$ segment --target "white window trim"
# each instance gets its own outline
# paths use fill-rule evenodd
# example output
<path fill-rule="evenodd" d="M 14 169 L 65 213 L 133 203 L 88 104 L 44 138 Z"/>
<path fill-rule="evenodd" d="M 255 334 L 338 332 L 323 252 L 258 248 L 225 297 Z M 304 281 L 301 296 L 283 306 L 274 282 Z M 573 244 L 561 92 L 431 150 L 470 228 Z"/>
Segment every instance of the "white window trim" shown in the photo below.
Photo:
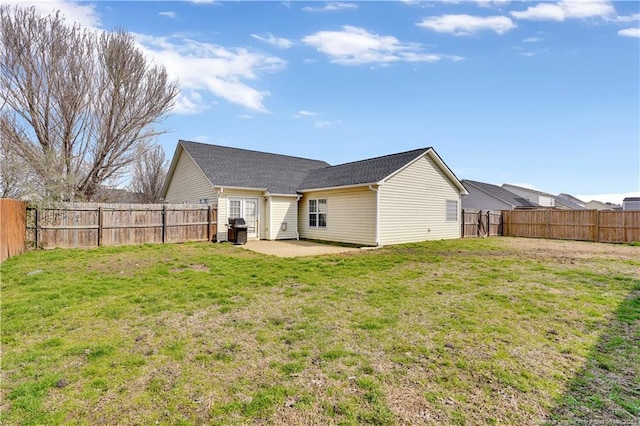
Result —
<path fill-rule="evenodd" d="M 447 199 L 445 203 L 445 220 L 448 222 L 455 222 L 459 221 L 459 201 L 457 200 Z M 455 218 L 450 218 L 449 213 L 449 203 L 455 203 L 456 207 L 455 212 Z"/>
<path fill-rule="evenodd" d="M 308 208 L 308 215 L 307 219 L 309 228 L 320 229 L 326 229 L 328 221 L 328 202 L 327 198 L 316 198 L 312 199 L 309 199 L 307 204 Z M 319 209 L 320 201 L 324 201 L 324 205 L 326 206 L 324 214 L 325 216 L 325 225 L 320 227 L 320 214 L 322 214 Z M 316 211 L 311 213 L 311 201 L 315 201 L 316 207 Z M 313 213 L 316 218 L 316 225 L 311 225 L 311 221 L 310 218 Z"/>

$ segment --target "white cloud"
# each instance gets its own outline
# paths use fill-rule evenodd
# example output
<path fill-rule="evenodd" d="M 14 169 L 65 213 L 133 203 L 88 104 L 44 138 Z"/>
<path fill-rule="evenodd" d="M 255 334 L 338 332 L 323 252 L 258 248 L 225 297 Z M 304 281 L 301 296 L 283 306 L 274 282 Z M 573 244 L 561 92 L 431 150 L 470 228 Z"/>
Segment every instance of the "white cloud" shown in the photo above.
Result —
<path fill-rule="evenodd" d="M 253 117 L 252 115 L 246 114 L 241 114 L 237 116 L 237 118 L 242 119 L 252 119 Z"/>
<path fill-rule="evenodd" d="M 73 3 L 63 0 L 36 1 L 12 0 L 4 0 L 2 4 L 17 4 L 26 7 L 34 7 L 37 12 L 43 15 L 54 13 L 59 11 L 65 18 L 66 22 L 71 23 L 77 23 L 83 26 L 91 28 L 99 28 L 101 23 L 99 16 L 95 9 L 95 5 L 83 3 Z"/>
<path fill-rule="evenodd" d="M 631 28 L 623 29 L 618 31 L 618 35 L 626 37 L 631 37 L 640 38 L 640 28 L 635 27 L 637 28 Z"/>
<path fill-rule="evenodd" d="M 421 22 L 415 25 L 441 33 L 448 33 L 456 35 L 472 35 L 484 30 L 490 30 L 502 35 L 511 30 L 516 28 L 516 24 L 509 18 L 505 16 L 493 16 L 485 17 L 473 16 L 465 14 L 453 15 L 434 16 L 426 18 Z"/>
<path fill-rule="evenodd" d="M 302 9 L 303 11 L 312 12 L 327 12 L 340 10 L 351 9 L 351 10 L 358 9 L 358 5 L 351 3 L 329 2 L 331 3 L 327 3 L 323 6 L 314 7 L 310 6 L 304 7 Z"/>
<path fill-rule="evenodd" d="M 178 96 L 176 103 L 173 110 L 176 114 L 197 114 L 208 108 L 203 101 L 202 96 L 197 91 L 193 90 L 185 90 L 183 89 Z"/>
<path fill-rule="evenodd" d="M 266 36 L 262 36 L 255 34 L 251 34 L 252 37 L 258 40 L 278 47 L 284 49 L 288 49 L 293 45 L 292 41 L 288 40 L 289 39 L 277 37 L 268 32 Z"/>
<path fill-rule="evenodd" d="M 198 4 L 211 4 L 216 3 L 216 0 L 187 0 L 191 3 Z"/>
<path fill-rule="evenodd" d="M 292 116 L 295 118 L 308 117 L 317 115 L 317 113 L 305 110 L 301 110 Z"/>
<path fill-rule="evenodd" d="M 177 17 L 176 13 L 172 11 L 167 11 L 165 12 L 159 12 L 159 15 L 174 19 Z"/>
<path fill-rule="evenodd" d="M 521 40 L 526 43 L 535 43 L 543 41 L 543 39 L 539 37 L 532 37 L 528 38 Z"/>
<path fill-rule="evenodd" d="M 277 71 L 283 69 L 286 63 L 283 59 L 249 51 L 243 48 L 230 48 L 184 39 L 136 34 L 136 38 L 145 52 L 165 66 L 172 77 L 179 79 L 183 92 L 176 112 L 187 113 L 197 113 L 204 107 L 202 97 L 195 97 L 195 93 L 201 95 L 207 92 L 228 101 L 256 111 L 268 112 L 263 103 L 264 98 L 270 94 L 250 86 L 248 82 L 256 79 L 258 74 Z"/>
<path fill-rule="evenodd" d="M 563 21 L 566 19 L 577 19 L 597 17 L 605 18 L 616 15 L 615 9 L 608 0 L 563 0 L 557 3 L 540 3 L 534 6 L 530 6 L 524 11 L 512 11 L 511 14 L 514 18 L 529 20 L 543 20 Z"/>
<path fill-rule="evenodd" d="M 509 4 L 512 0 L 473 0 L 481 7 L 497 7 Z"/>
<path fill-rule="evenodd" d="M 434 62 L 444 58 L 457 60 L 462 58 L 453 56 L 425 53 L 421 45 L 413 43 L 403 43 L 393 36 L 383 36 L 369 32 L 362 28 L 344 25 L 342 31 L 320 31 L 304 37 L 302 41 L 306 44 L 315 47 L 320 52 L 330 57 L 332 62 L 345 65 L 380 64 L 399 62 Z"/>
<path fill-rule="evenodd" d="M 324 128 L 328 127 L 333 123 L 330 121 L 318 120 L 314 122 L 314 127 L 317 128 Z"/>
<path fill-rule="evenodd" d="M 610 20 L 610 21 L 615 22 L 626 23 L 636 21 L 640 21 L 640 14 L 633 14 L 631 15 L 625 15 L 617 16 L 611 19 Z"/>

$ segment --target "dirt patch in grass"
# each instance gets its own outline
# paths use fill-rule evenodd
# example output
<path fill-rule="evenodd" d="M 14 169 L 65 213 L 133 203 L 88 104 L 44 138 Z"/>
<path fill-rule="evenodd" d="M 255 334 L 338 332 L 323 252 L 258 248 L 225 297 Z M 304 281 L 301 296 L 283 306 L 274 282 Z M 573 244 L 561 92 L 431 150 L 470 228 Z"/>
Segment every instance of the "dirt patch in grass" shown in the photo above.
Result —
<path fill-rule="evenodd" d="M 523 238 L 501 238 L 507 248 L 521 252 L 523 256 L 527 257 L 546 258 L 556 259 L 559 261 L 575 259 L 605 259 L 628 260 L 640 262 L 640 247 L 624 244 L 615 244 L 588 242 Z"/>

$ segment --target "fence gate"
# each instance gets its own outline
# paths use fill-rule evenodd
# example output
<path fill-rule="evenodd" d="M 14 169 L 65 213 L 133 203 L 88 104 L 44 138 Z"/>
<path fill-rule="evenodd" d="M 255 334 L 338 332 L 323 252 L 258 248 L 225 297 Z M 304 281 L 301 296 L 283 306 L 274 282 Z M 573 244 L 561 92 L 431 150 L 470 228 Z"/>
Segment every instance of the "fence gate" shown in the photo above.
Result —
<path fill-rule="evenodd" d="M 502 212 L 498 211 L 487 211 L 468 209 L 462 209 L 462 238 L 483 237 L 502 235 Z"/>

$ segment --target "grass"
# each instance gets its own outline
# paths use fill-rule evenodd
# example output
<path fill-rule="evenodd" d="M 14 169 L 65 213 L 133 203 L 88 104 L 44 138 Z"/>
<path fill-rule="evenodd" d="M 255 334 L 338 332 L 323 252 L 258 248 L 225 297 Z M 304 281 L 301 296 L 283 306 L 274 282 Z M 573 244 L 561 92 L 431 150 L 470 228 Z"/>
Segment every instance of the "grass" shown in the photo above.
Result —
<path fill-rule="evenodd" d="M 637 422 L 640 418 L 640 248 L 625 246 L 494 238 L 490 239 L 441 241 L 397 246 L 345 255 L 286 259 L 257 254 L 226 244 L 193 244 L 31 252 L 4 262 L 1 269 L 2 424 L 244 424 L 249 423 L 300 424 L 557 424 L 577 424 L 593 418 L 605 423 Z"/>

